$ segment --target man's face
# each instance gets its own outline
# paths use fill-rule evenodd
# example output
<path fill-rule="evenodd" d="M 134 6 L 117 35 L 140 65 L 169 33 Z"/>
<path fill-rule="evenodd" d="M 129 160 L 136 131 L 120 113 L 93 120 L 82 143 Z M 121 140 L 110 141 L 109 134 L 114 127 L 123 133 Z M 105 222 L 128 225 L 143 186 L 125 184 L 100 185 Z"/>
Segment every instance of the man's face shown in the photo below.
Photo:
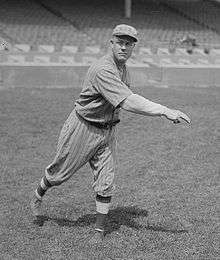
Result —
<path fill-rule="evenodd" d="M 135 43 L 131 37 L 127 36 L 114 36 L 111 40 L 111 47 L 113 54 L 117 61 L 122 62 L 122 63 L 126 62 L 131 55 L 135 45 Z"/>

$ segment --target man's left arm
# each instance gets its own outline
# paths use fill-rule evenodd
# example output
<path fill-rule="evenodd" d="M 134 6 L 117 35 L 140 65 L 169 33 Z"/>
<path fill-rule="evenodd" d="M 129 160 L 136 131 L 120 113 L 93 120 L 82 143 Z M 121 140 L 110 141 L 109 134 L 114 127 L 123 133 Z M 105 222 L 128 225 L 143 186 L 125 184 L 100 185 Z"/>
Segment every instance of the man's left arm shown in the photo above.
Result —
<path fill-rule="evenodd" d="M 187 115 L 182 112 L 178 110 L 171 109 L 167 107 L 151 101 L 137 94 L 131 94 L 120 104 L 121 108 L 127 111 L 148 116 L 164 116 L 169 120 L 173 121 L 174 123 L 178 123 L 182 120 L 187 121 L 185 122 L 190 123 L 190 119 Z"/>

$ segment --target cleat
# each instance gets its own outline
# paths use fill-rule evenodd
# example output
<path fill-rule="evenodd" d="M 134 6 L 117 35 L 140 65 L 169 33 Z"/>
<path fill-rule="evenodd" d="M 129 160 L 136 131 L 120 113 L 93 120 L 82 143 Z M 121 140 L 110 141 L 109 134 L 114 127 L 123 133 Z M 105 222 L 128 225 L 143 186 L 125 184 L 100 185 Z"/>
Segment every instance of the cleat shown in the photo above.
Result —
<path fill-rule="evenodd" d="M 40 199 L 35 195 L 34 195 L 31 201 L 30 205 L 33 216 L 38 217 L 42 216 L 42 208 L 41 210 L 42 203 L 42 199 Z"/>
<path fill-rule="evenodd" d="M 33 222 L 33 224 L 38 225 L 36 226 L 42 227 L 44 225 L 45 221 L 47 221 L 49 218 L 45 216 L 36 216 Z"/>

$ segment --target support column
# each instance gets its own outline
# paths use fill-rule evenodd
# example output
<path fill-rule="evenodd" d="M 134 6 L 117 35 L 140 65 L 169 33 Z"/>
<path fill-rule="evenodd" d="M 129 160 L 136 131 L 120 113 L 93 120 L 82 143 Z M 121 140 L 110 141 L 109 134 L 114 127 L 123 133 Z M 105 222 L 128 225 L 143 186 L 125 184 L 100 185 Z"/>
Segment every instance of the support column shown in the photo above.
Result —
<path fill-rule="evenodd" d="M 131 10 L 132 0 L 125 0 L 125 17 L 127 18 L 131 18 Z"/>

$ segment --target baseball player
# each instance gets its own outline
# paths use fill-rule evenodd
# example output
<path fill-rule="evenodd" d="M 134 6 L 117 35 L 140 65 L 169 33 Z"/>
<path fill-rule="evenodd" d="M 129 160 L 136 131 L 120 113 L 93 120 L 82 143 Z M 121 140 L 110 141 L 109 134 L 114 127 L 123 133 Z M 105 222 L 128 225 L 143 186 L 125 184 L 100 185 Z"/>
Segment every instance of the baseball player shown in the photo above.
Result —
<path fill-rule="evenodd" d="M 129 73 L 126 66 L 126 62 L 131 55 L 138 38 L 137 32 L 135 28 L 121 23 L 114 28 L 110 42 L 110 53 L 100 59 L 91 66 L 88 71 L 84 81 L 82 90 L 78 98 L 75 102 L 75 106 L 64 124 L 59 136 L 56 155 L 51 164 L 46 167 L 45 174 L 34 193 L 31 203 L 32 214 L 36 217 L 40 217 L 42 214 L 41 209 L 42 199 L 48 189 L 54 186 L 57 186 L 68 180 L 79 169 L 88 162 L 90 164 L 94 177 L 92 186 L 95 194 L 96 210 L 96 222 L 92 241 L 98 242 L 103 240 L 105 229 L 105 221 L 110 205 L 115 186 L 114 184 L 116 149 L 116 125 L 120 122 L 119 115 L 120 108 L 121 109 L 138 114 L 149 116 L 160 116 L 179 124 L 182 119 L 190 123 L 189 117 L 185 114 L 178 110 L 174 110 L 153 102 L 131 91 Z"/>

